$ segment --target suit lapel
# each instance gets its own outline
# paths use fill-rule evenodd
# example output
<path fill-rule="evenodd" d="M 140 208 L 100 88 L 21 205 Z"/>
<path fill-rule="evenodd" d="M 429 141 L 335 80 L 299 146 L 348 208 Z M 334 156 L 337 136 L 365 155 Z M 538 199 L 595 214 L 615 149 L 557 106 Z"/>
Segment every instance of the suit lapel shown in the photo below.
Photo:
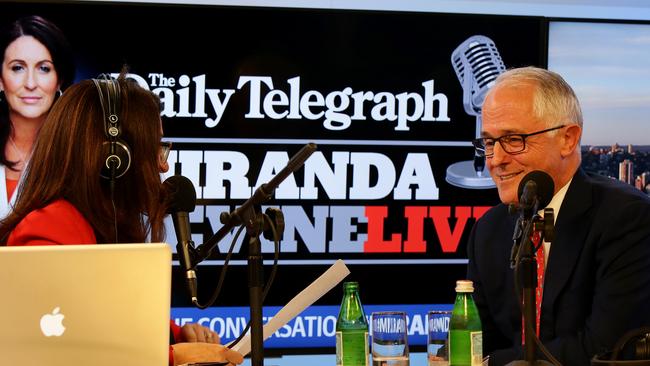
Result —
<path fill-rule="evenodd" d="M 592 186 L 587 182 L 588 178 L 580 168 L 573 179 L 561 206 L 560 212 L 557 218 L 555 227 L 556 237 L 552 244 L 545 273 L 542 316 L 555 316 L 551 313 L 554 304 L 562 290 L 566 285 L 573 271 L 582 250 L 586 236 L 590 228 L 585 219 L 585 215 L 592 205 Z"/>

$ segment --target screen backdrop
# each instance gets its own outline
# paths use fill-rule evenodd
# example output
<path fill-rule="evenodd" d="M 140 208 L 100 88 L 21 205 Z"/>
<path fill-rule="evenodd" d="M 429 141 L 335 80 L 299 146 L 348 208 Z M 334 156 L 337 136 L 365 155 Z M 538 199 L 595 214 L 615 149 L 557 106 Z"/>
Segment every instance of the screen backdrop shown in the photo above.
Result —
<path fill-rule="evenodd" d="M 452 51 L 470 36 L 483 35 L 493 40 L 506 66 L 546 65 L 546 23 L 542 18 L 415 13 L 169 5 L 1 3 L 0 19 L 4 25 L 21 15 L 39 14 L 60 25 L 75 50 L 78 80 L 93 77 L 102 72 L 118 73 L 123 63 L 129 65 L 132 78 L 159 95 L 163 103 L 162 117 L 166 138 L 175 143 L 170 158 L 171 172 L 185 175 L 194 182 L 200 202 L 191 217 L 194 242 L 201 244 L 220 228 L 219 214 L 243 203 L 259 185 L 269 181 L 306 142 L 316 142 L 318 149 L 301 169 L 284 181 L 266 207 L 281 208 L 286 222 L 277 277 L 266 301 L 265 316 L 270 316 L 338 259 L 344 259 L 353 273 L 346 279 L 359 281 L 366 313 L 377 310 L 408 310 L 412 346 L 425 344 L 424 315 L 428 310 L 448 308 L 453 301 L 455 281 L 465 277 L 466 256 L 465 245 L 474 221 L 499 200 L 495 189 L 463 189 L 445 182 L 446 170 L 451 164 L 474 157 L 470 141 L 476 133 L 476 119 L 463 109 L 463 90 L 450 61 Z M 202 312 L 190 307 L 181 272 L 175 264 L 172 315 L 179 323 L 196 320 L 218 331 L 226 342 L 238 334 L 248 319 L 245 246 L 237 243 L 224 288 L 214 308 Z M 264 343 L 283 352 L 305 352 L 334 345 L 334 327 L 342 292 L 339 286 Z M 232 239 L 230 234 L 198 269 L 201 302 L 205 302 L 216 284 L 221 265 Z M 262 239 L 265 259 L 272 259 L 273 243 Z M 168 243 L 176 245 L 173 229 L 169 226 Z"/>

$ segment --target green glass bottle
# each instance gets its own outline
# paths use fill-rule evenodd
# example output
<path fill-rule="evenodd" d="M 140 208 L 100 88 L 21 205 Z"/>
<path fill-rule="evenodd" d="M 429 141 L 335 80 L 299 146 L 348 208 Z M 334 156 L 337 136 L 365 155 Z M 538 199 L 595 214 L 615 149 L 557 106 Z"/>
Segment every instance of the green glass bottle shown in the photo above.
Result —
<path fill-rule="evenodd" d="M 474 289 L 472 281 L 466 280 L 459 280 L 456 284 L 456 296 L 449 327 L 450 334 L 449 339 L 449 366 L 473 366 L 482 364 L 482 329 L 480 319 L 477 308 L 473 300 L 472 295 Z"/>
<path fill-rule="evenodd" d="M 344 294 L 339 313 L 336 325 L 336 366 L 369 366 L 368 339 L 368 324 L 359 296 L 359 286 L 357 282 L 347 282 L 343 284 Z"/>

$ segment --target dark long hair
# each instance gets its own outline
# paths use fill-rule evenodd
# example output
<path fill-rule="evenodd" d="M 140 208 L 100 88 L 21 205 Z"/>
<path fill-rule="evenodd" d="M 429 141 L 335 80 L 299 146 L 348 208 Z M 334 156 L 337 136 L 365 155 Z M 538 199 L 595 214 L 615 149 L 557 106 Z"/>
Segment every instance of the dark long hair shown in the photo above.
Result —
<path fill-rule="evenodd" d="M 107 140 L 104 130 L 103 114 L 97 89 L 92 80 L 85 80 L 70 87 L 54 105 L 42 127 L 29 164 L 25 172 L 13 213 L 0 223 L 0 238 L 5 238 L 26 215 L 59 199 L 65 199 L 77 208 L 94 229 L 98 243 L 115 243 L 115 225 L 119 234 L 119 243 L 144 242 L 150 233 L 152 241 L 161 241 L 164 237 L 163 218 L 165 214 L 158 160 L 160 140 L 162 136 L 158 97 L 131 80 L 126 80 L 123 75 L 118 79 L 121 89 L 121 107 L 118 113 L 122 139 L 130 146 L 132 159 L 131 166 L 125 175 L 116 180 L 114 189 L 115 219 L 108 179 L 101 178 L 100 172 L 106 158 L 102 151 L 102 146 Z"/>
<path fill-rule="evenodd" d="M 13 41 L 22 36 L 32 36 L 46 47 L 52 57 L 53 64 L 57 74 L 58 81 L 61 86 L 61 90 L 63 90 L 73 83 L 75 69 L 72 52 L 71 48 L 63 33 L 56 25 L 41 17 L 37 16 L 27 16 L 16 20 L 0 32 L 0 48 L 3 61 L 6 49 Z M 11 125 L 9 119 L 9 108 L 5 98 L 0 98 L 0 142 L 0 163 L 11 168 L 16 163 L 8 161 L 4 155 L 5 147 L 11 131 Z"/>

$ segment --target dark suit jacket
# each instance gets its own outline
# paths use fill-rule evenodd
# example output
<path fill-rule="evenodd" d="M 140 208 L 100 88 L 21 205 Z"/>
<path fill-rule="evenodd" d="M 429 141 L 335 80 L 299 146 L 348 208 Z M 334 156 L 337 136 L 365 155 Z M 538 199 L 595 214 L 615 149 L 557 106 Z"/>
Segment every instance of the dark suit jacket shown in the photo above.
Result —
<path fill-rule="evenodd" d="M 650 198 L 632 187 L 608 178 L 586 174 L 579 169 L 569 187 L 556 220 L 555 239 L 552 243 L 546 268 L 540 327 L 540 339 L 554 356 L 565 366 L 588 365 L 593 355 L 609 350 L 626 331 L 650 324 Z M 491 354 L 490 365 L 502 365 L 512 360 L 523 359 L 521 343 L 521 314 L 514 295 L 513 272 L 509 265 L 513 231 L 517 216 L 508 214 L 507 205 L 500 204 L 487 212 L 474 226 L 468 245 L 468 278 L 475 282 L 475 300 L 481 316 L 483 329 L 484 355 Z"/>

